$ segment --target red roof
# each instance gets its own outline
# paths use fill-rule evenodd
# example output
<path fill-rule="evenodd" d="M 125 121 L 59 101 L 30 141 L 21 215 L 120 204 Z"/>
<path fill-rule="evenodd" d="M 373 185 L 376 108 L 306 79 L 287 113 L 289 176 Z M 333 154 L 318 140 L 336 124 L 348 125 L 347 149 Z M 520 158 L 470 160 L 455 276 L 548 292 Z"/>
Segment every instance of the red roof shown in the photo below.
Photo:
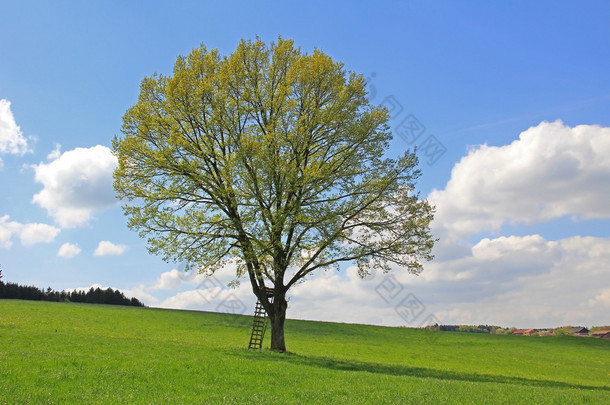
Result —
<path fill-rule="evenodd" d="M 513 331 L 512 335 L 513 334 L 520 334 L 531 333 L 536 331 L 536 329 L 520 329 Z"/>
<path fill-rule="evenodd" d="M 610 330 L 600 330 L 591 333 L 592 336 L 601 335 L 610 334 Z"/>

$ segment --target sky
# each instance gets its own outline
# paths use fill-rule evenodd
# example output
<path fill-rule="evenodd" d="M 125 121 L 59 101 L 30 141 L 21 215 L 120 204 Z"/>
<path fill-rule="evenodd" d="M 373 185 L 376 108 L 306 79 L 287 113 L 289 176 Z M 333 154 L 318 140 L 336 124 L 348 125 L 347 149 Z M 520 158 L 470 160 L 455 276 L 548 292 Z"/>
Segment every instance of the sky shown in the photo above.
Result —
<path fill-rule="evenodd" d="M 114 1 L 0 1 L 0 263 L 4 280 L 58 290 L 96 286 L 117 288 L 149 306 L 253 314 L 255 299 L 247 280 L 234 290 L 226 286 L 234 278 L 235 268 L 228 266 L 209 278 L 187 270 L 185 263 L 167 263 L 147 252 L 146 241 L 130 230 L 112 187 L 112 174 L 117 162 L 110 149 L 113 137 L 121 135 L 122 114 L 137 101 L 140 80 L 155 73 L 170 75 L 176 58 L 203 44 L 229 56 L 242 38 L 271 42 L 280 37 L 292 39 L 305 53 L 319 49 L 367 79 L 370 102 L 389 108 L 394 136 L 387 154 L 394 157 L 416 147 L 422 173 L 416 189 L 437 208 L 432 233 L 439 239 L 434 249 L 435 259 L 424 264 L 424 271 L 417 277 L 397 267 L 360 280 L 354 267 L 318 272 L 289 292 L 288 318 L 414 327 L 430 324 L 487 324 L 518 328 L 610 324 L 610 52 L 610 4 L 604 1 L 529 2 L 437 1 L 378 2 Z"/>

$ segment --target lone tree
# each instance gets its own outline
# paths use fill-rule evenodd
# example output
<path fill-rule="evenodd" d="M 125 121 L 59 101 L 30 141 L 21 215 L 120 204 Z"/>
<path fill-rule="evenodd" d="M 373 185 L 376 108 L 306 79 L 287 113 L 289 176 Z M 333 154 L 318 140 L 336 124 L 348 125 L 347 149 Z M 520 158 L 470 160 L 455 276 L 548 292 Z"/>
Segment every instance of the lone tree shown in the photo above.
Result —
<path fill-rule="evenodd" d="M 242 40 L 234 53 L 226 58 L 202 45 L 185 57 L 178 57 L 171 77 L 155 74 L 142 80 L 138 102 L 123 115 L 122 138 L 114 137 L 113 148 L 119 162 L 114 184 L 118 197 L 127 200 L 124 211 L 129 218 L 129 226 L 148 239 L 149 250 L 169 261 L 187 261 L 209 275 L 233 260 L 237 263 L 236 281 L 247 274 L 254 294 L 260 299 L 272 323 L 271 350 L 285 351 L 284 326 L 288 290 L 315 270 L 337 267 L 341 263 L 356 263 L 362 278 L 375 269 L 389 270 L 393 263 L 416 275 L 423 269 L 419 261 L 430 260 L 433 243 L 429 228 L 434 209 L 414 192 L 414 181 L 419 175 L 416 156 L 408 152 L 396 159 L 383 157 L 391 139 L 387 109 L 369 104 L 363 77 L 349 71 L 318 49 L 309 55 L 294 47 L 292 40 L 278 39 L 276 44 Z M 267 287 L 273 290 L 273 302 L 266 296 Z"/>

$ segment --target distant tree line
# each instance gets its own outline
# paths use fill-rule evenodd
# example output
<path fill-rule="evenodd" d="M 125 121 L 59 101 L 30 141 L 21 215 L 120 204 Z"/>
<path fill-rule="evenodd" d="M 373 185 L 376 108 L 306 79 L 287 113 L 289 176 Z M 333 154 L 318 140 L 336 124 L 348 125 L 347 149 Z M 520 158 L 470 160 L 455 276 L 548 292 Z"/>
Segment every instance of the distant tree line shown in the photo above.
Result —
<path fill-rule="evenodd" d="M 103 290 L 99 288 L 90 288 L 87 292 L 76 290 L 70 292 L 62 291 L 60 292 L 52 290 L 50 287 L 46 290 L 42 290 L 34 286 L 25 286 L 14 283 L 5 283 L 1 280 L 2 276 L 0 268 L 0 299 L 15 299 L 44 301 L 67 302 L 92 303 L 115 305 L 136 306 L 142 307 L 145 305 L 136 298 L 128 298 L 121 291 L 108 288 Z"/>
<path fill-rule="evenodd" d="M 426 327 L 426 329 L 445 331 L 458 332 L 479 333 L 483 333 L 494 334 L 501 330 L 503 334 L 505 329 L 495 325 L 440 325 L 436 324 L 431 326 Z"/>
<path fill-rule="evenodd" d="M 480 333 L 489 333 L 491 326 L 485 325 L 474 326 L 472 325 L 439 325 L 438 330 L 445 331 L 459 332 Z"/>

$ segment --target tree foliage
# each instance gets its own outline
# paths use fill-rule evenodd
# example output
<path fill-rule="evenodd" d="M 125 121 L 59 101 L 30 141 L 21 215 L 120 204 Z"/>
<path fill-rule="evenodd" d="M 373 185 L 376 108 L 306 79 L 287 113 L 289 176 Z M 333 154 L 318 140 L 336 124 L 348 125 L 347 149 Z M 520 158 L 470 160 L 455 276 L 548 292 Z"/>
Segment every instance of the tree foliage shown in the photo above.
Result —
<path fill-rule="evenodd" d="M 150 251 L 172 261 L 187 261 L 209 275 L 232 260 L 238 262 L 236 279 L 247 274 L 255 294 L 259 297 L 272 320 L 272 348 L 283 349 L 283 325 L 286 291 L 316 269 L 336 267 L 343 262 L 355 262 L 362 277 L 374 269 L 389 270 L 392 263 L 416 274 L 422 270 L 421 261 L 430 259 L 433 242 L 428 229 L 434 210 L 413 191 L 418 174 L 416 156 L 408 152 L 396 159 L 384 157 L 391 137 L 386 109 L 368 103 L 363 76 L 350 72 L 318 49 L 309 55 L 294 46 L 292 41 L 280 39 L 269 46 L 260 41 L 242 41 L 232 55 L 225 57 L 203 45 L 177 60 L 171 77 L 157 74 L 142 80 L 138 102 L 123 115 L 122 138 L 115 137 L 113 147 L 120 164 L 115 172 L 115 188 L 129 219 L 129 226 L 147 238 Z M 273 306 L 266 297 L 267 287 L 273 289 Z"/>

